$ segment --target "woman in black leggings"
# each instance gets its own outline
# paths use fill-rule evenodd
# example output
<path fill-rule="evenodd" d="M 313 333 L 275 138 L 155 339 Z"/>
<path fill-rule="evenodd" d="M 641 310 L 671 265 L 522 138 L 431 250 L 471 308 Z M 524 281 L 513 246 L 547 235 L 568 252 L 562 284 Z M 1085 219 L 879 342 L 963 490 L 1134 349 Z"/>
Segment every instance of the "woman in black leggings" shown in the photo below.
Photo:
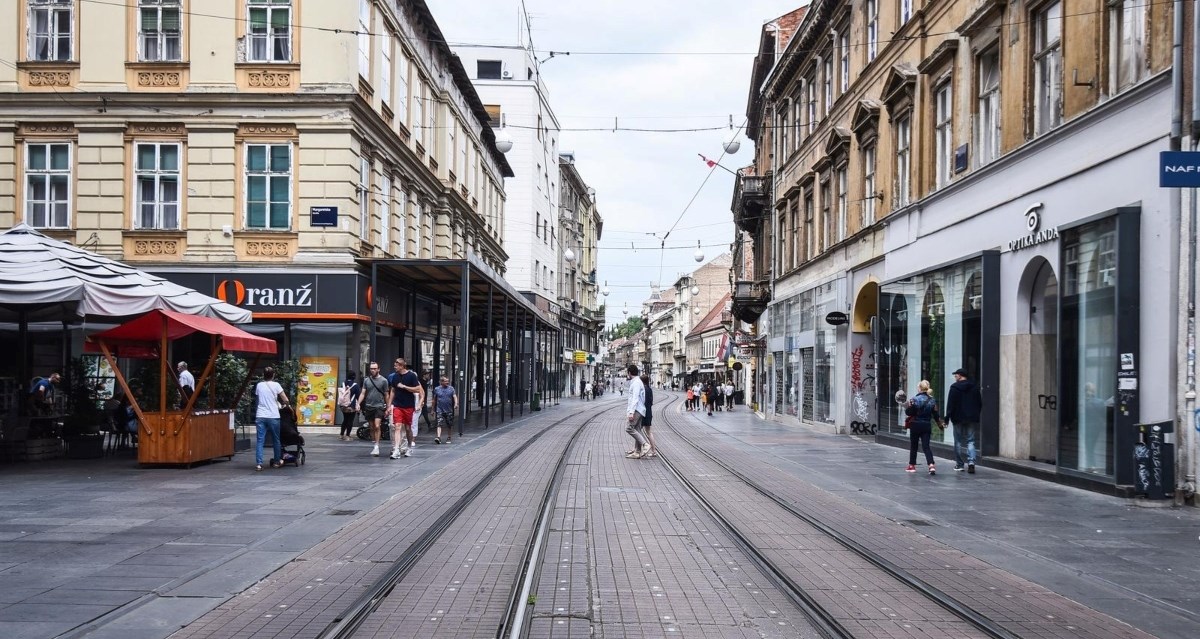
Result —
<path fill-rule="evenodd" d="M 910 439 L 910 448 L 909 463 L 905 472 L 915 473 L 917 452 L 919 444 L 923 450 L 930 475 L 936 475 L 936 470 L 930 442 L 933 424 L 937 423 L 940 427 L 941 420 L 938 410 L 936 400 L 930 396 L 931 384 L 926 380 L 921 380 L 917 386 L 918 394 L 908 401 L 905 410 L 907 416 L 906 425 L 909 431 Z"/>

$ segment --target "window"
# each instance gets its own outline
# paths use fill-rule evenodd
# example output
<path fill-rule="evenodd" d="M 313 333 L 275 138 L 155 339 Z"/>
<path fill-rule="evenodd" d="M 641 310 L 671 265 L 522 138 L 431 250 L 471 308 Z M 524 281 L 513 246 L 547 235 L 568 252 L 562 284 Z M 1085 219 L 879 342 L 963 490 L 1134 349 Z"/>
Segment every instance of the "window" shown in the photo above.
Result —
<path fill-rule="evenodd" d="M 370 219 L 371 215 L 370 206 L 371 172 L 371 160 L 366 149 L 362 149 L 360 157 L 360 172 L 358 188 L 360 224 L 360 239 L 364 241 L 370 241 Z"/>
<path fill-rule="evenodd" d="M 1147 73 L 1146 44 L 1146 0 L 1109 0 L 1109 37 L 1110 93 L 1115 94 L 1144 79 Z"/>
<path fill-rule="evenodd" d="M 788 224 L 785 231 L 789 239 L 785 240 L 787 243 L 787 257 L 786 261 L 789 268 L 796 268 L 801 262 L 799 256 L 799 239 L 798 235 L 799 211 L 799 204 L 798 199 L 793 199 L 789 204 L 789 215 Z"/>
<path fill-rule="evenodd" d="M 809 136 L 813 133 L 816 127 L 817 120 L 816 113 L 816 91 L 815 78 L 809 78 L 806 83 L 807 85 L 807 125 Z"/>
<path fill-rule="evenodd" d="M 905 206 L 909 203 L 910 193 L 911 153 L 911 119 L 907 114 L 897 120 L 895 127 L 896 178 L 894 202 L 897 208 Z"/>
<path fill-rule="evenodd" d="M 878 51 L 879 22 L 878 17 L 878 0 L 867 0 L 865 6 L 866 34 L 866 58 L 868 64 L 876 58 Z"/>
<path fill-rule="evenodd" d="M 541 219 L 540 212 L 535 212 L 535 236 L 539 238 L 541 237 L 541 233 L 542 223 Z"/>
<path fill-rule="evenodd" d="M 139 0 L 139 61 L 146 62 L 178 61 L 182 60 L 181 33 L 181 13 L 180 0 Z"/>
<path fill-rule="evenodd" d="M 828 249 L 833 243 L 832 194 L 828 174 L 820 187 L 820 201 L 822 220 L 822 240 L 820 248 L 822 252 Z"/>
<path fill-rule="evenodd" d="M 393 221 L 391 216 L 392 190 L 392 179 L 389 173 L 389 169 L 385 166 L 382 178 L 380 197 L 380 229 L 381 227 L 380 240 L 381 248 L 388 249 L 390 230 L 393 226 Z"/>
<path fill-rule="evenodd" d="M 788 115 L 788 111 L 786 107 L 779 113 L 779 127 L 777 135 L 778 137 L 780 150 L 779 159 L 781 162 L 786 160 L 789 153 L 789 139 L 790 135 Z"/>
<path fill-rule="evenodd" d="M 979 54 L 977 61 L 977 75 L 978 89 L 976 123 L 976 141 L 977 165 L 982 166 L 998 158 L 1000 150 L 1000 83 L 998 46 Z"/>
<path fill-rule="evenodd" d="M 74 0 L 29 0 L 29 49 L 28 58 L 33 61 L 53 61 L 58 62 L 71 61 L 73 57 Z"/>
<path fill-rule="evenodd" d="M 477 79 L 484 80 L 484 79 L 493 80 L 502 79 L 502 61 L 496 60 L 477 60 Z"/>
<path fill-rule="evenodd" d="M 949 183 L 953 164 L 952 105 L 952 85 L 951 81 L 945 81 L 935 89 L 935 111 L 934 115 L 935 129 L 935 188 L 942 188 Z"/>
<path fill-rule="evenodd" d="M 135 143 L 135 151 L 136 211 L 134 215 L 135 229 L 175 230 L 180 228 L 179 211 L 180 197 L 180 145 L 176 143 Z"/>
<path fill-rule="evenodd" d="M 1034 129 L 1035 135 L 1043 134 L 1062 123 L 1062 109 L 1061 29 L 1062 23 L 1061 3 L 1055 2 L 1036 12 L 1034 19 L 1034 82 L 1035 98 Z"/>
<path fill-rule="evenodd" d="M 535 260 L 534 274 L 534 281 L 535 285 L 540 286 L 541 284 L 541 266 L 540 261 Z"/>
<path fill-rule="evenodd" d="M 815 256 L 816 250 L 816 240 L 814 223 L 815 208 L 813 198 L 813 193 L 811 187 L 806 193 L 804 204 L 804 210 L 805 222 L 804 226 L 805 244 L 805 252 L 803 257 L 804 261 L 811 259 Z"/>
<path fill-rule="evenodd" d="M 248 0 L 248 60 L 252 62 L 291 62 L 291 11 L 290 0 Z"/>
<path fill-rule="evenodd" d="M 290 227 L 291 209 L 292 179 L 291 144 L 246 144 L 246 227 L 253 229 L 286 230 Z"/>
<path fill-rule="evenodd" d="M 823 95 L 824 99 L 823 108 L 823 116 L 828 116 L 833 103 L 833 59 L 827 54 L 824 61 L 823 68 Z"/>
<path fill-rule="evenodd" d="M 863 195 L 860 222 L 860 228 L 865 229 L 874 224 L 876 215 L 876 147 L 873 142 L 871 145 L 862 148 L 863 178 Z"/>
<path fill-rule="evenodd" d="M 452 119 L 447 128 L 447 167 L 450 172 L 458 176 L 458 172 L 455 165 L 456 153 L 456 137 L 457 121 Z"/>
<path fill-rule="evenodd" d="M 844 33 L 839 37 L 840 75 L 839 93 L 844 93 L 848 90 L 850 82 L 850 53 L 849 38 L 848 34 Z"/>
<path fill-rule="evenodd" d="M 804 107 L 805 81 L 801 79 L 798 91 L 792 99 L 793 105 L 793 118 L 794 133 L 797 147 L 804 141 L 804 134 L 807 126 L 804 122 Z"/>
<path fill-rule="evenodd" d="M 69 228 L 72 173 L 71 143 L 56 143 L 26 144 L 26 174 L 25 217 L 28 224 L 36 228 Z"/>
<path fill-rule="evenodd" d="M 380 63 L 381 68 L 380 81 L 380 93 L 382 102 L 387 103 L 392 102 L 392 76 L 393 72 L 392 65 L 392 50 L 394 37 L 390 34 L 379 36 L 380 48 Z"/>
<path fill-rule="evenodd" d="M 424 218 L 424 209 L 422 203 L 415 194 L 411 199 L 414 209 L 414 232 L 413 236 L 414 244 L 414 258 L 421 258 Z"/>
<path fill-rule="evenodd" d="M 408 128 L 409 100 L 409 61 L 402 47 L 396 46 L 396 60 L 395 79 L 393 84 L 394 94 L 391 105 L 393 111 L 396 115 L 398 123 Z"/>
<path fill-rule="evenodd" d="M 419 87 L 419 91 L 415 91 L 414 98 L 416 110 L 413 120 L 413 132 L 417 143 L 424 146 L 425 142 L 426 100 L 428 90 L 425 82 L 421 79 Z"/>
<path fill-rule="evenodd" d="M 395 219 L 391 222 L 393 226 L 395 235 L 394 237 L 395 247 L 392 252 L 399 257 L 407 257 L 407 247 L 406 242 L 408 218 L 407 211 L 407 195 L 402 189 L 398 188 L 396 192 L 396 206 Z"/>
<path fill-rule="evenodd" d="M 837 239 L 839 242 L 846 239 L 848 232 L 848 167 L 846 163 L 835 171 L 835 185 L 837 197 Z"/>
<path fill-rule="evenodd" d="M 912 0 L 900 0 L 899 5 L 899 25 L 904 25 L 911 19 L 912 15 L 913 5 Z"/>
<path fill-rule="evenodd" d="M 358 64 L 360 77 L 370 81 L 371 33 L 371 22 L 372 0 L 359 0 L 358 31 Z"/>

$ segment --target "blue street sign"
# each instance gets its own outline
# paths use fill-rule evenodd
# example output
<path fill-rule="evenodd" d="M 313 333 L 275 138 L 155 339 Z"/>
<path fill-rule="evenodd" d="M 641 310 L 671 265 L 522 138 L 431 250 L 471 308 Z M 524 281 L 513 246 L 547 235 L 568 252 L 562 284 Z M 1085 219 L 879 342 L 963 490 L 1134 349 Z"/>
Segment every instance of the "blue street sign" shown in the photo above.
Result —
<path fill-rule="evenodd" d="M 338 208 L 331 206 L 314 206 L 310 208 L 311 217 L 310 224 L 313 227 L 336 227 L 338 223 Z"/>
<path fill-rule="evenodd" d="M 1200 187 L 1200 152 L 1175 152 L 1165 151 L 1160 153 L 1160 187 L 1183 188 Z"/>

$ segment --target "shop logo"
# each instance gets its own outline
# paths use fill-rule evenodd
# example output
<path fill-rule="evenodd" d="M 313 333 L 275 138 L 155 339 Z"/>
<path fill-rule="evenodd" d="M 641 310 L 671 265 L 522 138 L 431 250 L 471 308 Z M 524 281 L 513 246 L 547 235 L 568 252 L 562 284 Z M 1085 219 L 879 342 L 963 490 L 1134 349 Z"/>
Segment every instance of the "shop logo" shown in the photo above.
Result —
<path fill-rule="evenodd" d="M 1036 203 L 1028 208 L 1024 214 L 1026 235 L 1008 243 L 1008 251 L 1012 252 L 1032 247 L 1047 242 L 1058 240 L 1059 236 L 1057 227 L 1052 227 L 1045 229 L 1040 229 L 1042 203 Z"/>
<path fill-rule="evenodd" d="M 313 306 L 312 283 L 293 288 L 252 288 L 237 280 L 223 280 L 217 284 L 216 297 L 220 300 L 237 306 L 278 307 L 304 308 Z"/>
<path fill-rule="evenodd" d="M 376 297 L 374 294 L 373 287 L 368 286 L 366 292 L 366 305 L 368 309 L 372 309 L 373 305 L 378 304 L 378 313 L 386 314 L 389 312 L 390 302 L 389 298 L 385 296 L 380 296 Z"/>

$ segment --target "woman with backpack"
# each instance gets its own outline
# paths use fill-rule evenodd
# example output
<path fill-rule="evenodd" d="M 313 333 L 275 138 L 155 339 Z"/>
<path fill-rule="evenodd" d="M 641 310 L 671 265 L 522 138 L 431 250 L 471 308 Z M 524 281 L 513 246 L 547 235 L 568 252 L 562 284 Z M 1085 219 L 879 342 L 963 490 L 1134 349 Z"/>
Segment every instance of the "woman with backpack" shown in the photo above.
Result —
<path fill-rule="evenodd" d="M 922 447 L 928 467 L 928 472 L 931 476 L 936 474 L 936 470 L 930 442 L 933 424 L 937 424 L 941 428 L 941 418 L 938 412 L 936 400 L 930 395 L 931 385 L 927 380 L 922 380 L 918 384 L 917 395 L 908 400 L 905 409 L 906 418 L 905 427 L 909 430 L 910 440 L 910 448 L 909 463 L 905 472 L 915 473 L 918 444 Z"/>
<path fill-rule="evenodd" d="M 356 383 L 356 375 L 355 371 L 349 371 L 343 386 L 339 389 L 338 404 L 342 416 L 341 433 L 339 439 L 343 441 L 352 441 L 353 430 L 357 421 L 359 396 L 362 388 Z"/>

